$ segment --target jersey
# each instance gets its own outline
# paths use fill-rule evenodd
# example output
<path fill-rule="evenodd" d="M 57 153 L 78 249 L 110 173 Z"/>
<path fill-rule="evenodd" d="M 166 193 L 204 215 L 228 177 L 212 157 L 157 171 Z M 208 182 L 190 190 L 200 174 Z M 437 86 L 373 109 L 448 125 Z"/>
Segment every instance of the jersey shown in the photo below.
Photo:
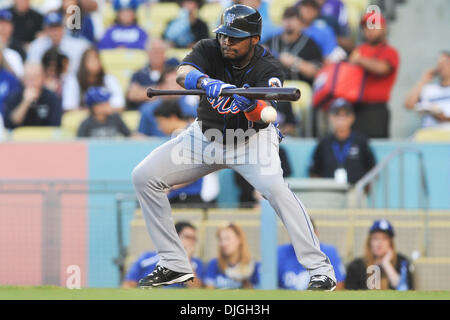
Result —
<path fill-rule="evenodd" d="M 306 290 L 310 279 L 310 276 L 306 269 L 298 262 L 293 246 L 289 242 L 289 244 L 280 245 L 278 248 L 278 285 L 280 289 L 302 290 Z M 345 268 L 335 247 L 330 245 L 321 243 L 320 246 L 321 251 L 325 253 L 333 266 L 337 282 L 341 282 L 345 280 Z"/>
<path fill-rule="evenodd" d="M 157 253 L 152 251 L 143 253 L 130 267 L 125 277 L 125 281 L 133 281 L 137 282 L 152 272 L 155 268 L 160 259 Z M 203 269 L 203 263 L 200 259 L 193 257 L 190 262 L 195 273 L 198 278 L 203 281 L 204 270 Z M 180 284 L 173 284 L 173 285 L 165 286 L 169 288 L 171 287 L 175 288 L 184 287 Z"/>
<path fill-rule="evenodd" d="M 250 87 L 268 87 L 275 83 L 281 87 L 284 80 L 284 76 L 281 64 L 274 58 L 270 52 L 258 44 L 255 48 L 255 52 L 253 57 L 248 65 L 241 69 L 236 69 L 228 60 L 223 58 L 218 41 L 215 39 L 205 39 L 200 41 L 194 46 L 192 51 L 184 58 L 181 64 L 193 66 L 210 77 L 216 79 L 232 84 L 239 88 L 246 84 L 250 85 Z M 248 120 L 243 113 L 234 104 L 234 98 L 222 96 L 212 99 L 202 96 L 197 113 L 198 119 L 202 124 L 202 132 L 212 128 L 220 130 L 225 135 L 225 129 L 243 129 L 244 131 L 250 128 L 257 130 L 268 127 L 268 124 L 262 123 L 254 123 Z"/>
<path fill-rule="evenodd" d="M 243 283 L 231 278 L 224 274 L 220 269 L 217 258 L 213 258 L 208 264 L 205 275 L 204 280 L 205 285 L 210 285 L 217 289 L 238 289 L 243 287 Z M 255 268 L 249 280 L 253 287 L 257 287 L 259 285 L 260 271 L 260 262 L 255 262 Z"/>

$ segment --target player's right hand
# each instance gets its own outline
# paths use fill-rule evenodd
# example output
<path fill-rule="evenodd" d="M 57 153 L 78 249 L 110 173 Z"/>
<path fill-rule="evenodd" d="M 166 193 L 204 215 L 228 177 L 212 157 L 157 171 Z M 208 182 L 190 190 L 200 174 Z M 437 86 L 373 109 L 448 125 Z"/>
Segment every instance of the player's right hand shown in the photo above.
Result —
<path fill-rule="evenodd" d="M 208 78 L 204 78 L 201 82 L 201 86 L 206 92 L 206 96 L 209 98 L 215 98 L 219 97 L 221 93 L 224 88 L 236 88 L 236 86 L 234 85 L 228 84 L 222 81 L 216 79 Z"/>

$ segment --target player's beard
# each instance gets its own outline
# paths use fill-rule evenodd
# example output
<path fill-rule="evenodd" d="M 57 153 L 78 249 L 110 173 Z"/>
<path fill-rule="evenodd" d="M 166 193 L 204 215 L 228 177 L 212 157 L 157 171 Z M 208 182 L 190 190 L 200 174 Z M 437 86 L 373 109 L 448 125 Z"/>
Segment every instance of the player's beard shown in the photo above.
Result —
<path fill-rule="evenodd" d="M 230 61 L 232 65 L 243 68 L 244 67 L 250 62 L 251 58 L 252 57 L 248 57 L 253 55 L 254 49 L 252 46 L 251 41 L 248 44 L 248 49 L 245 53 L 241 55 L 237 55 L 238 51 L 234 49 L 230 49 L 236 54 L 234 56 L 230 56 L 230 55 L 225 53 L 225 51 L 223 47 L 221 47 L 222 54 L 224 58 Z"/>

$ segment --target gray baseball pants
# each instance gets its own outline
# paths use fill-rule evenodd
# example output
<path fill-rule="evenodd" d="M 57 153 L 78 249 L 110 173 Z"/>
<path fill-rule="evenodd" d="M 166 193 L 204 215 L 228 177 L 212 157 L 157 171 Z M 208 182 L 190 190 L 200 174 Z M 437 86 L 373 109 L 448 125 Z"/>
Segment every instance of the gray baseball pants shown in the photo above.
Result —
<path fill-rule="evenodd" d="M 192 273 L 192 267 L 175 229 L 170 206 L 165 190 L 175 185 L 194 181 L 212 172 L 229 167 L 238 172 L 258 191 L 268 200 L 287 230 L 299 261 L 311 275 L 326 275 L 335 281 L 334 271 L 327 256 L 320 250 L 319 241 L 315 234 L 309 217 L 302 203 L 289 188 L 283 178 L 278 150 L 279 146 L 279 137 L 276 128 L 272 125 L 249 136 L 248 140 L 234 148 L 217 142 L 212 142 L 202 133 L 200 121 L 194 121 L 187 129 L 174 138 L 155 149 L 132 171 L 133 182 L 143 214 L 148 232 L 160 256 L 160 265 L 174 271 L 188 273 Z"/>

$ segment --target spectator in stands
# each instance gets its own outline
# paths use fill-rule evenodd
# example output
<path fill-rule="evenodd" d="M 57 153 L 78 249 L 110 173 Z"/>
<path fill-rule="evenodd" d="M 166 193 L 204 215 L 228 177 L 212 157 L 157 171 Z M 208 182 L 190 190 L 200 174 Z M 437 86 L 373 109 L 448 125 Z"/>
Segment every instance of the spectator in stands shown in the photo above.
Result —
<path fill-rule="evenodd" d="M 9 46 L 11 45 L 12 24 L 11 22 L 12 16 L 11 12 L 7 10 L 0 10 L 0 54 L 2 54 L 4 58 L 4 67 L 21 79 L 23 76 L 23 61 L 21 56 L 19 52 Z"/>
<path fill-rule="evenodd" d="M 25 53 L 24 43 L 17 39 L 13 37 L 14 26 L 12 21 L 13 17 L 11 11 L 7 10 L 0 10 L 0 42 L 2 42 L 4 46 L 13 50 L 17 52 L 20 56 L 23 62 L 26 57 L 26 51 Z"/>
<path fill-rule="evenodd" d="M 181 97 L 163 96 L 152 101 L 142 104 L 140 108 L 141 116 L 138 131 L 139 132 L 148 136 L 153 136 L 166 137 L 166 135 L 159 129 L 153 112 L 161 105 L 166 105 L 175 102 L 180 106 L 183 116 L 187 118 L 195 118 L 199 101 L 197 96 L 183 96 Z M 179 85 L 176 82 L 176 67 L 172 66 L 168 66 L 164 70 L 157 84 L 156 88 L 163 90 L 167 90 L 180 89 Z"/>
<path fill-rule="evenodd" d="M 318 19 L 320 12 L 320 7 L 316 0 L 300 0 L 296 6 L 299 12 L 300 18 L 305 26 L 306 26 L 303 32 L 309 37 L 315 41 L 321 50 L 322 55 L 326 61 L 335 62 L 343 60 L 348 56 L 343 49 L 338 46 L 337 39 L 332 28 L 322 19 Z"/>
<path fill-rule="evenodd" d="M 131 132 L 122 119 L 119 113 L 115 112 L 114 113 L 109 101 L 111 94 L 105 87 L 89 87 L 85 97 L 85 102 L 89 109 L 90 113 L 87 119 L 86 119 L 81 123 L 77 133 L 77 137 L 106 138 L 123 137 L 127 137 L 131 136 Z"/>
<path fill-rule="evenodd" d="M 204 267 L 202 261 L 194 256 L 197 243 L 197 230 L 190 222 L 180 221 L 175 224 L 176 231 L 184 247 L 191 262 L 195 276 L 194 280 L 186 282 L 186 287 L 191 288 L 199 288 L 203 286 Z M 157 252 L 151 251 L 142 254 L 137 261 L 133 263 L 129 269 L 124 281 L 121 287 L 128 288 L 133 288 L 137 286 L 140 279 L 142 279 L 153 271 L 157 265 L 159 258 Z M 183 287 L 183 285 L 175 284 L 166 287 Z"/>
<path fill-rule="evenodd" d="M 62 111 L 61 102 L 57 95 L 44 87 L 44 72 L 41 64 L 29 63 L 25 65 L 23 82 L 24 88 L 9 96 L 4 106 L 4 115 L 5 127 L 13 129 L 20 126 L 60 126 L 61 122 Z"/>
<path fill-rule="evenodd" d="M 95 38 L 94 25 L 89 13 L 85 8 L 90 6 L 92 0 L 89 2 L 85 0 L 62 0 L 62 4 L 60 10 L 59 10 L 61 14 L 66 22 L 66 32 L 75 38 L 82 38 L 89 41 L 91 43 L 95 43 Z M 76 6 L 79 8 L 81 16 L 75 20 L 74 15 L 78 12 L 72 9 Z M 77 22 L 80 25 L 76 25 Z"/>
<path fill-rule="evenodd" d="M 341 0 L 315 0 L 321 8 L 320 14 L 318 18 L 324 20 L 333 30 L 337 38 L 338 44 L 349 53 L 353 50 L 354 46 L 353 40 L 350 35 L 350 31 L 348 23 L 348 14 L 346 6 Z"/>
<path fill-rule="evenodd" d="M 142 28 L 138 26 L 136 14 L 136 10 L 140 4 L 140 0 L 114 0 L 113 3 L 114 9 L 117 13 L 117 16 L 114 25 L 107 29 L 103 37 L 99 42 L 98 47 L 100 50 L 107 49 L 121 48 L 134 49 L 140 49 L 145 50 L 145 46 L 147 42 L 148 36 L 146 32 Z"/>
<path fill-rule="evenodd" d="M 442 125 L 448 125 L 450 122 L 450 51 L 444 51 L 439 56 L 436 67 L 426 69 L 421 78 L 413 88 L 409 92 L 405 100 L 405 107 L 408 109 L 414 109 L 425 114 L 422 123 L 422 127 L 432 127 Z M 438 83 L 430 83 L 436 76 L 438 79 Z"/>
<path fill-rule="evenodd" d="M 204 0 L 177 0 L 181 8 L 176 18 L 170 21 L 165 29 L 163 37 L 176 48 L 185 48 L 192 47 L 197 41 L 209 38 L 209 33 L 207 24 L 201 19 L 200 19 L 198 14 L 200 8 L 203 4 Z"/>
<path fill-rule="evenodd" d="M 156 120 L 159 130 L 168 136 L 175 136 L 181 132 L 189 126 L 193 119 L 184 117 L 180 107 L 176 100 L 171 100 L 169 103 L 161 105 L 154 111 L 154 116 Z M 168 192 L 168 197 L 169 201 L 173 207 L 194 207 L 196 206 L 203 207 L 203 200 L 201 196 L 201 192 L 203 187 L 203 177 L 193 182 L 188 184 L 172 186 Z"/>
<path fill-rule="evenodd" d="M 27 61 L 32 62 L 41 62 L 42 58 L 46 51 L 52 47 L 57 47 L 62 54 L 66 55 L 69 59 L 69 68 L 68 72 L 74 74 L 79 68 L 81 57 L 85 51 L 89 46 L 89 42 L 80 38 L 76 38 L 64 33 L 63 16 L 57 12 L 49 12 L 44 19 L 44 35 L 34 40 L 30 45 L 28 50 Z"/>
<path fill-rule="evenodd" d="M 3 118 L 2 114 L 0 112 L 0 142 L 4 140 L 5 132 Z"/>
<path fill-rule="evenodd" d="M 88 88 L 92 86 L 103 86 L 111 93 L 110 104 L 115 111 L 120 112 L 125 106 L 125 99 L 119 81 L 114 75 L 105 73 L 98 50 L 92 47 L 85 51 L 81 58 L 80 67 L 77 73 L 68 75 L 65 80 L 63 86 L 63 107 L 64 111 L 82 108 L 82 98 L 86 93 Z"/>
<path fill-rule="evenodd" d="M 162 39 L 157 38 L 149 40 L 147 46 L 147 51 L 149 63 L 148 65 L 134 73 L 131 78 L 129 87 L 127 93 L 127 110 L 135 110 L 140 108 L 138 107 L 148 100 L 147 93 L 147 88 L 156 84 L 158 81 L 166 65 L 178 65 L 178 60 L 172 59 L 166 60 L 167 44 Z"/>
<path fill-rule="evenodd" d="M 355 105 L 355 118 L 354 129 L 359 132 L 365 134 L 371 138 L 389 138 L 389 122 L 390 120 L 388 104 L 392 88 L 395 82 L 399 65 L 399 56 L 397 50 L 388 44 L 386 37 L 387 35 L 386 22 L 383 15 L 373 12 L 364 15 L 361 21 L 365 42 L 356 48 L 350 56 L 349 61 L 363 68 L 367 75 L 363 94 L 361 102 Z M 380 25 L 376 25 L 378 21 Z"/>
<path fill-rule="evenodd" d="M 277 101 L 277 120 L 278 128 L 284 136 L 296 136 L 296 128 L 297 120 L 293 110 L 291 102 L 287 101 Z"/>
<path fill-rule="evenodd" d="M 60 53 L 58 48 L 52 47 L 45 53 L 42 59 L 42 63 L 44 70 L 45 78 L 45 82 L 44 84 L 46 88 L 55 93 L 61 98 L 62 96 L 62 87 L 63 79 L 68 69 L 68 57 Z"/>
<path fill-rule="evenodd" d="M 269 40 L 266 44 L 270 49 L 273 55 L 279 59 L 284 68 L 286 79 L 306 81 L 311 85 L 315 76 L 322 65 L 323 59 L 321 52 L 316 42 L 303 33 L 305 26 L 300 19 L 298 10 L 294 7 L 289 7 L 284 11 L 282 19 L 283 33 Z"/>
<path fill-rule="evenodd" d="M 334 178 L 337 182 L 354 184 L 375 166 L 375 159 L 368 142 L 367 138 L 351 128 L 355 118 L 353 106 L 347 101 L 343 99 L 336 99 L 330 107 L 329 114 L 329 120 L 331 124 L 333 132 L 320 140 L 313 153 L 312 163 L 310 167 L 310 177 Z"/>
<path fill-rule="evenodd" d="M 208 264 L 204 278 L 204 282 L 207 288 L 224 289 L 236 289 L 243 288 L 247 289 L 256 287 L 259 283 L 259 271 L 260 265 L 251 258 L 250 250 L 248 244 L 244 231 L 241 227 L 234 223 L 218 228 L 216 234 L 219 244 L 218 253 L 218 257 L 211 260 Z"/>
<path fill-rule="evenodd" d="M 39 32 L 43 29 L 43 18 L 41 14 L 34 10 L 30 6 L 30 0 L 14 0 L 14 5 L 9 9 L 13 15 L 13 19 L 12 19 L 14 27 L 13 38 L 26 44 L 28 44 L 34 40 L 37 36 Z"/>
<path fill-rule="evenodd" d="M 389 289 L 396 290 L 414 290 L 412 270 L 410 263 L 406 257 L 396 251 L 394 240 L 394 230 L 390 222 L 384 219 L 374 221 L 369 231 L 366 243 L 364 256 L 353 261 L 347 266 L 345 284 L 345 289 L 354 290 L 380 289 L 385 290 Z"/>
<path fill-rule="evenodd" d="M 310 276 L 308 272 L 299 262 L 297 258 L 292 244 L 289 243 L 278 246 L 277 258 L 278 264 L 278 287 L 282 289 L 301 290 L 306 290 L 310 279 Z M 345 267 L 341 260 L 338 250 L 335 246 L 321 242 L 320 247 L 321 251 L 327 256 L 334 269 L 337 282 L 336 289 L 339 290 L 344 288 L 345 272 Z M 319 238 L 319 233 L 313 220 L 311 218 L 311 223 L 313 226 L 314 232 Z"/>
<path fill-rule="evenodd" d="M 238 187 L 239 201 L 239 206 L 242 208 L 254 208 L 259 206 L 259 201 L 262 197 L 259 192 L 257 192 L 251 184 L 238 173 L 234 171 L 234 181 Z M 281 163 L 281 167 L 283 171 L 283 177 L 289 177 L 292 173 L 291 166 L 286 152 L 283 146 L 280 145 L 279 150 L 280 159 Z"/>
<path fill-rule="evenodd" d="M 1 48 L 0 46 L 0 117 L 4 112 L 4 104 L 9 95 L 10 96 L 13 95 L 15 91 L 19 90 L 21 87 L 20 81 L 18 80 L 16 76 L 5 67 L 5 63 Z"/>
<path fill-rule="evenodd" d="M 275 36 L 282 32 L 282 28 L 273 24 L 269 13 L 270 7 L 269 3 L 267 1 L 257 0 L 234 0 L 235 3 L 249 6 L 257 10 L 261 14 L 263 22 L 260 43 L 264 43 Z"/>

